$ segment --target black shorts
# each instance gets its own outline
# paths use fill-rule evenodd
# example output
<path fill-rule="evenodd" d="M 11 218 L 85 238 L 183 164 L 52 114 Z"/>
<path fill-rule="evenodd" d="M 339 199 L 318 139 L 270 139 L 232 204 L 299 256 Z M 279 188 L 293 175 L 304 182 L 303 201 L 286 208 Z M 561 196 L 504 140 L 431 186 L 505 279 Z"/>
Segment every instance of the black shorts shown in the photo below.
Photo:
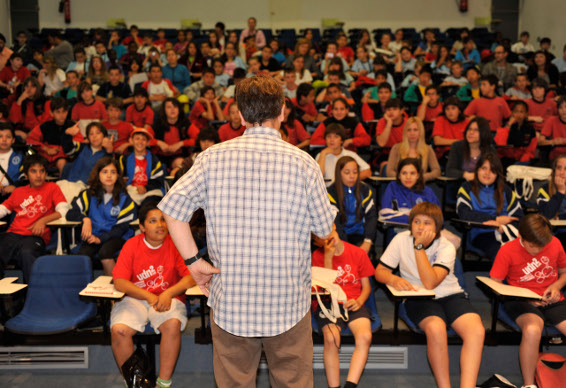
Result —
<path fill-rule="evenodd" d="M 566 302 L 565 300 L 546 306 L 535 306 L 529 302 L 525 301 L 509 301 L 504 303 L 504 307 L 506 312 L 513 321 L 516 321 L 519 316 L 528 313 L 534 314 L 538 316 L 548 325 L 555 326 L 565 320 L 566 320 Z"/>
<path fill-rule="evenodd" d="M 443 319 L 447 326 L 449 326 L 457 319 L 461 316 L 468 313 L 473 313 L 477 314 L 477 312 L 470 302 L 466 294 L 464 293 L 459 293 L 438 299 L 424 300 L 407 300 L 405 303 L 407 314 L 413 323 L 417 325 L 424 319 L 430 316 L 437 316 Z"/>
<path fill-rule="evenodd" d="M 335 324 L 342 330 L 346 328 L 348 323 L 360 318 L 364 318 L 371 319 L 371 315 L 369 311 L 365 306 L 361 306 L 361 308 L 356 311 L 352 311 L 348 310 L 348 321 L 338 318 Z M 319 305 L 314 313 L 315 313 L 316 319 L 320 329 L 329 324 L 333 323 L 323 313 Z M 343 305 L 339 303 L 340 313 L 345 317 L 345 311 Z M 331 306 L 330 302 L 324 302 L 326 307 L 330 312 Z"/>

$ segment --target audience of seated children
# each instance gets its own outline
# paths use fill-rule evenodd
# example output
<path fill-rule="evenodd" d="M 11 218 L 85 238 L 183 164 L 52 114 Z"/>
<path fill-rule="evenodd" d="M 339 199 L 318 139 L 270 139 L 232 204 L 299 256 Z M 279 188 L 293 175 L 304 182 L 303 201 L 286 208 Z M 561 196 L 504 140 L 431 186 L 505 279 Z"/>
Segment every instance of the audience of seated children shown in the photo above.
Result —
<path fill-rule="evenodd" d="M 347 302 L 339 305 L 341 316 L 346 318 L 346 320 L 339 317 L 335 323 L 328 319 L 317 304 L 314 313 L 324 336 L 324 344 L 323 357 L 328 387 L 340 387 L 340 364 L 339 355 L 341 330 L 348 327 L 354 335 L 355 347 L 350 362 L 349 370 L 344 388 L 357 388 L 367 360 L 372 337 L 370 313 L 364 304 L 373 291 L 369 279 L 374 273 L 374 268 L 367 254 L 361 249 L 340 239 L 337 233 L 334 229 L 329 239 L 323 240 L 315 236 L 313 241 L 319 248 L 312 253 L 312 265 L 315 266 L 337 270 L 339 274 L 335 281 L 346 294 Z M 329 302 L 325 300 L 327 310 L 331 308 Z"/>
<path fill-rule="evenodd" d="M 529 109 L 529 121 L 532 121 L 536 131 L 539 132 L 543 129 L 544 125 L 549 118 L 558 114 L 556 103 L 547 93 L 548 88 L 548 84 L 543 78 L 537 78 L 531 82 L 531 90 L 532 98 L 528 99 L 525 101 L 528 105 Z"/>
<path fill-rule="evenodd" d="M 438 86 L 430 85 L 425 89 L 425 93 L 419 106 L 417 109 L 416 116 L 422 121 L 427 124 L 427 128 L 432 129 L 437 117 L 443 113 L 443 104 L 440 100 L 440 96 Z"/>
<path fill-rule="evenodd" d="M 502 147 L 497 149 L 497 155 L 501 158 L 504 168 L 512 164 L 529 164 L 535 156 L 537 143 L 537 135 L 535 130 L 532 125 L 528 122 L 528 105 L 523 101 L 520 100 L 515 102 L 512 111 L 512 115 L 504 127 L 498 129 L 496 134 L 494 140 L 497 145 L 510 147 Z"/>
<path fill-rule="evenodd" d="M 127 239 L 134 235 L 129 224 L 135 220 L 135 204 L 127 193 L 123 178 L 117 161 L 108 155 L 98 161 L 93 168 L 88 181 L 89 187 L 83 191 L 73 200 L 72 205 L 66 217 L 69 221 L 82 221 L 81 238 L 82 242 L 76 254 L 88 256 L 101 262 L 105 275 L 111 275 L 115 264 L 115 257 L 121 249 Z"/>
<path fill-rule="evenodd" d="M 56 97 L 51 100 L 50 108 L 52 113 L 53 119 L 40 124 L 31 131 L 26 139 L 28 144 L 34 147 L 40 155 L 44 156 L 49 161 L 49 167 L 56 167 L 60 175 L 68 159 L 68 155 L 74 151 L 74 146 L 73 139 L 80 141 L 83 139 L 79 131 L 79 125 L 68 119 L 68 109 L 66 101 L 61 97 Z"/>
<path fill-rule="evenodd" d="M 121 69 L 116 65 L 110 67 L 108 71 L 109 80 L 101 85 L 98 89 L 96 95 L 96 99 L 104 103 L 109 99 L 117 97 L 122 98 L 123 104 L 127 105 L 133 102 L 132 92 L 129 85 L 125 82 L 121 82 L 122 74 Z"/>
<path fill-rule="evenodd" d="M 476 67 L 472 67 L 467 69 L 465 74 L 466 74 L 467 83 L 459 88 L 456 95 L 460 100 L 467 103 L 475 99 L 480 99 L 480 82 L 481 74 L 480 70 Z"/>
<path fill-rule="evenodd" d="M 326 117 L 317 111 L 314 102 L 315 95 L 315 91 L 312 85 L 308 83 L 302 83 L 297 89 L 296 94 L 296 98 L 292 99 L 292 101 L 296 108 L 297 117 L 304 125 L 311 124 L 315 121 L 323 121 Z"/>
<path fill-rule="evenodd" d="M 290 99 L 292 98 L 296 98 L 296 94 L 298 86 L 296 82 L 297 77 L 296 76 L 295 69 L 291 67 L 286 67 L 283 71 L 283 90 L 285 97 Z"/>
<path fill-rule="evenodd" d="M 408 219 L 410 230 L 397 234 L 385 250 L 381 257 L 375 273 L 376 280 L 392 287 L 399 291 L 410 291 L 424 288 L 435 292 L 435 299 L 410 299 L 405 302 L 407 313 L 412 322 L 425 332 L 427 343 L 427 355 L 438 387 L 450 387 L 449 360 L 447 337 L 447 326 L 452 327 L 463 341 L 460 357 L 460 388 L 472 388 L 476 386 L 481 361 L 485 332 L 480 316 L 470 302 L 466 293 L 459 284 L 455 271 L 456 251 L 454 247 L 441 233 L 443 217 L 440 207 L 429 202 L 423 202 L 416 205 L 411 209 Z M 398 266 L 400 276 L 392 274 Z"/>
<path fill-rule="evenodd" d="M 550 220 L 566 220 L 566 154 L 562 154 L 555 159 L 552 164 L 552 173 L 549 181 L 539 188 L 536 201 L 540 213 Z M 564 246 L 566 246 L 566 229 L 563 227 L 557 227 L 555 234 Z"/>
<path fill-rule="evenodd" d="M 126 121 L 135 127 L 150 128 L 153 126 L 154 118 L 154 112 L 151 107 L 147 90 L 141 87 L 137 87 L 134 92 L 133 97 L 133 104 L 129 105 L 126 111 Z"/>
<path fill-rule="evenodd" d="M 66 72 L 66 78 L 67 76 L 66 82 L 67 86 L 62 89 L 58 91 L 53 95 L 56 97 L 62 97 L 67 100 L 70 108 L 77 102 L 78 90 L 81 81 L 77 72 L 73 70 Z"/>
<path fill-rule="evenodd" d="M 168 234 L 167 227 L 163 214 L 154 204 L 148 203 L 139 210 L 139 221 L 141 233 L 128 240 L 122 249 L 113 272 L 113 281 L 116 289 L 125 293 L 125 297 L 113 306 L 110 319 L 112 348 L 119 370 L 134 352 L 133 336 L 139 332 L 143 333 L 148 322 L 156 332 L 161 334 L 158 378 L 156 383 L 158 387 L 166 388 L 171 386 L 171 380 L 181 346 L 181 332 L 185 329 L 187 318 L 184 293 L 189 288 L 195 285 L 183 260 Z"/>
<path fill-rule="evenodd" d="M 327 126 L 334 123 L 342 125 L 346 132 L 346 138 L 342 146 L 345 148 L 355 152 L 360 147 L 365 147 L 370 145 L 371 139 L 364 127 L 355 116 L 350 116 L 350 107 L 344 98 L 340 97 L 332 101 L 332 117 L 329 118 L 320 123 L 311 138 L 310 144 L 317 145 L 325 145 L 325 131 Z"/>
<path fill-rule="evenodd" d="M 71 115 L 71 119 L 76 122 L 83 120 L 96 120 L 100 121 L 108 118 L 105 106 L 102 102 L 96 100 L 93 95 L 93 87 L 87 82 L 82 82 L 78 88 L 77 94 L 78 102 L 73 107 Z M 85 129 L 86 125 L 84 125 Z"/>
<path fill-rule="evenodd" d="M 385 115 L 387 101 L 388 101 L 392 98 L 393 94 L 391 86 L 388 82 L 382 82 L 375 88 L 370 88 L 366 93 L 362 99 L 362 104 L 361 113 L 363 121 L 371 121 L 380 119 Z"/>
<path fill-rule="evenodd" d="M 190 101 L 194 102 L 198 100 L 202 96 L 201 91 L 205 86 L 212 87 L 214 91 L 216 97 L 220 98 L 223 96 L 224 90 L 221 85 L 216 82 L 215 79 L 216 75 L 214 69 L 207 67 L 202 72 L 202 79 L 198 81 L 193 83 L 182 92 L 186 94 Z"/>
<path fill-rule="evenodd" d="M 56 182 L 59 186 L 65 196 L 66 200 L 70 203 L 82 190 L 86 189 L 89 177 L 92 170 L 98 161 L 103 157 L 111 155 L 113 151 L 113 144 L 112 139 L 108 137 L 108 133 L 105 127 L 99 122 L 90 122 L 86 129 L 86 137 L 88 142 L 74 142 L 75 147 L 70 155 L 76 156 L 74 161 L 66 164 L 61 174 L 61 178 Z"/>
<path fill-rule="evenodd" d="M 224 90 L 228 87 L 229 83 L 230 83 L 231 77 L 230 75 L 224 72 L 224 63 L 222 59 L 218 58 L 216 58 L 213 62 L 213 67 L 215 74 L 215 82 L 219 84 Z"/>
<path fill-rule="evenodd" d="M 453 61 L 450 67 L 450 75 L 445 78 L 439 87 L 444 87 L 455 86 L 460 87 L 464 86 L 469 83 L 469 79 L 463 76 L 463 67 L 461 61 Z M 475 72 L 477 75 L 477 68 Z M 468 73 L 466 70 L 466 75 Z"/>
<path fill-rule="evenodd" d="M 390 147 L 402 141 L 403 131 L 406 121 L 408 118 L 404 111 L 403 106 L 400 100 L 396 98 L 387 101 L 385 107 L 385 112 L 382 118 L 378 121 L 376 129 L 376 138 L 377 144 L 381 147 Z"/>
<path fill-rule="evenodd" d="M 344 236 L 345 240 L 352 244 L 359 246 L 363 249 L 366 254 L 369 253 L 376 238 L 377 224 L 376 198 L 370 186 L 360 181 L 360 168 L 357 163 L 355 158 L 348 156 L 343 156 L 336 161 L 334 183 L 328 187 L 328 192 L 331 204 L 339 210 L 335 223 L 340 235 Z"/>
<path fill-rule="evenodd" d="M 388 220 L 401 223 L 408 223 L 408 218 L 410 210 L 417 204 L 423 202 L 430 202 L 434 204 L 439 205 L 438 199 L 430 187 L 425 185 L 422 170 L 422 163 L 420 159 L 414 158 L 406 158 L 399 161 L 397 168 L 396 180 L 389 183 L 386 188 L 381 200 L 381 209 L 379 212 L 379 217 Z"/>
<path fill-rule="evenodd" d="M 495 152 L 488 120 L 481 117 L 476 117 L 468 122 L 463 135 L 464 139 L 455 142 L 451 145 L 446 166 L 446 176 L 454 178 L 462 178 L 467 181 L 472 181 L 475 177 L 475 170 L 477 162 L 482 155 L 488 152 Z"/>
<path fill-rule="evenodd" d="M 336 162 L 344 156 L 348 156 L 354 159 L 358 166 L 360 180 L 363 180 L 371 176 L 371 169 L 368 163 L 363 160 L 359 155 L 352 151 L 343 148 L 343 143 L 347 138 L 346 131 L 342 125 L 335 123 L 331 123 L 325 130 L 325 137 L 326 147 L 321 150 L 316 156 L 316 160 L 320 167 L 323 175 L 326 182 L 327 186 L 331 186 L 334 182 L 336 171 Z"/>
<path fill-rule="evenodd" d="M 388 177 L 397 177 L 397 168 L 399 161 L 408 158 L 418 158 L 421 162 L 421 168 L 425 182 L 436 179 L 441 174 L 440 166 L 432 147 L 425 142 L 425 131 L 423 123 L 418 117 L 411 117 L 406 122 L 403 131 L 403 137 L 401 142 L 394 145 L 389 154 L 389 158 L 385 170 Z"/>
<path fill-rule="evenodd" d="M 511 188 L 505 184 L 505 178 L 501 162 L 495 153 L 489 152 L 480 156 L 475 169 L 475 175 L 473 180 L 464 182 L 458 192 L 456 209 L 459 219 L 476 222 L 493 227 L 493 229 L 479 228 L 472 228 L 469 236 L 472 246 L 479 250 L 493 262 L 502 244 L 514 239 L 517 235 L 516 226 L 523 213 L 519 200 Z"/>
<path fill-rule="evenodd" d="M 490 277 L 494 280 L 501 283 L 505 280 L 509 285 L 529 289 L 542 297 L 541 301 L 512 300 L 504 302 L 503 307 L 507 313 L 516 323 L 520 327 L 522 335 L 519 351 L 519 358 L 523 380 L 523 388 L 536 388 L 535 381 L 535 372 L 539 356 L 540 342 L 545 324 L 555 326 L 564 336 L 566 332 L 566 304 L 561 290 L 566 286 L 566 255 L 563 247 L 558 239 L 552 235 L 552 228 L 548 220 L 540 214 L 528 214 L 519 223 L 519 238 L 501 247 L 490 272 Z"/>
<path fill-rule="evenodd" d="M 566 141 L 566 96 L 560 96 L 556 102 L 558 114 L 557 116 L 552 116 L 545 120 L 544 126 L 541 131 L 541 135 L 539 141 L 541 145 L 559 145 L 558 147 L 554 147 L 550 154 L 550 159 L 551 161 L 561 154 L 566 152 Z"/>
<path fill-rule="evenodd" d="M 162 71 L 161 66 L 157 64 L 150 65 L 149 76 L 149 80 L 144 82 L 141 86 L 148 91 L 149 100 L 154 110 L 157 111 L 165 100 L 174 96 L 175 94 L 173 85 L 169 79 L 164 79 L 162 76 Z"/>
<path fill-rule="evenodd" d="M 159 148 L 157 153 L 162 161 L 171 168 L 179 167 L 182 161 L 183 147 L 194 146 L 198 133 L 192 133 L 189 131 L 190 123 L 187 118 L 183 113 L 179 101 L 173 98 L 168 98 L 162 105 L 158 113 L 154 126 L 155 140 L 151 145 L 156 144 Z"/>
<path fill-rule="evenodd" d="M 306 130 L 303 125 L 300 121 L 296 119 L 296 110 L 293 104 L 290 99 L 286 98 L 284 106 L 284 119 L 281 123 L 281 128 L 283 128 L 287 131 L 288 137 L 288 142 L 293 145 L 297 146 L 298 148 L 305 149 L 310 145 L 310 140 L 311 136 Z"/>
<path fill-rule="evenodd" d="M 464 139 L 464 133 L 469 121 L 463 113 L 462 105 L 458 97 L 452 96 L 444 101 L 442 109 L 442 114 L 437 117 L 435 121 L 432 133 L 432 138 L 435 148 L 435 153 L 439 159 L 446 155 L 451 145 L 456 142 Z"/>
<path fill-rule="evenodd" d="M 480 99 L 474 99 L 466 108 L 464 112 L 467 116 L 475 116 L 480 115 L 489 120 L 491 131 L 495 131 L 503 125 L 504 120 L 509 118 L 512 115 L 507 102 L 501 97 L 496 96 L 495 91 L 498 85 L 498 80 L 496 75 L 487 75 L 481 79 L 480 85 L 481 95 Z"/>
<path fill-rule="evenodd" d="M 426 88 L 432 84 L 432 71 L 428 65 L 423 66 L 418 75 L 418 81 L 410 85 L 404 93 L 403 100 L 408 103 L 421 103 L 426 94 Z"/>
<path fill-rule="evenodd" d="M 34 77 L 28 77 L 23 84 L 23 89 L 16 102 L 11 105 L 8 119 L 15 127 L 15 134 L 24 141 L 30 131 L 38 125 L 50 119 L 51 117 L 48 107 L 50 102 L 45 99 L 41 92 L 42 88 L 38 80 Z"/>
<path fill-rule="evenodd" d="M 162 197 L 164 194 L 164 186 L 165 170 L 162 164 L 156 155 L 150 152 L 147 148 L 154 137 L 152 129 L 137 128 L 131 133 L 130 142 L 133 147 L 133 152 L 120 156 L 120 168 L 124 176 L 127 177 L 127 191 L 129 195 L 137 205 L 141 205 L 146 198 L 155 197 Z"/>
<path fill-rule="evenodd" d="M 223 121 L 226 119 L 218 101 L 218 97 L 215 94 L 214 88 L 210 86 L 205 86 L 201 89 L 200 98 L 195 103 L 190 113 L 189 118 L 191 125 L 196 127 L 195 131 L 199 130 L 209 125 L 209 122 L 214 120 Z"/>
<path fill-rule="evenodd" d="M 233 139 L 241 135 L 245 132 L 246 128 L 242 123 L 239 110 L 236 102 L 232 102 L 229 107 L 228 122 L 222 125 L 218 130 L 218 135 L 221 142 Z"/>
<path fill-rule="evenodd" d="M 15 133 L 11 124 L 7 122 L 0 122 L 0 198 L 0 204 L 9 197 L 16 187 L 21 185 L 22 173 L 22 168 L 23 155 L 19 152 L 15 151 L 12 147 L 15 141 Z"/>
<path fill-rule="evenodd" d="M 130 135 L 134 129 L 132 125 L 128 122 L 121 120 L 123 113 L 123 103 L 121 98 L 117 97 L 114 97 L 107 100 L 106 104 L 107 106 L 107 120 L 102 122 L 108 133 L 110 138 L 113 140 L 114 152 L 122 154 L 126 151 L 131 144 L 129 144 Z"/>
<path fill-rule="evenodd" d="M 46 182 L 46 170 L 48 162 L 42 155 L 34 154 L 26 157 L 23 162 L 23 171 L 30 184 L 16 188 L 7 200 L 0 204 L 0 219 L 15 211 L 15 217 L 6 233 L 0 234 L 0 260 L 4 266 L 14 260 L 22 270 L 24 283 L 28 283 L 34 262 L 37 258 L 45 253 L 45 247 L 49 243 L 51 235 L 50 229 L 46 225 L 50 222 L 65 216 L 70 207 L 59 187 L 54 182 Z"/>
<path fill-rule="evenodd" d="M 528 87 L 529 82 L 527 77 L 525 73 L 519 73 L 516 77 L 514 85 L 506 90 L 504 97 L 513 100 L 526 100 L 532 98 L 531 93 Z"/>

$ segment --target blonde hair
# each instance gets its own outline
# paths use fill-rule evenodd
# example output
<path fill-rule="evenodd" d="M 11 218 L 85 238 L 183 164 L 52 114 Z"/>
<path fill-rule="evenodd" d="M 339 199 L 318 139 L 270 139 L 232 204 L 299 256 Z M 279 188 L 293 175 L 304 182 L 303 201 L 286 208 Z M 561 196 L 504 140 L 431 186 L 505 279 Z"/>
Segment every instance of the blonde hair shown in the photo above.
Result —
<path fill-rule="evenodd" d="M 407 120 L 403 129 L 403 135 L 402 140 L 399 147 L 400 157 L 401 160 L 409 157 L 410 146 L 407 134 L 410 125 L 416 122 L 419 133 L 419 137 L 416 148 L 416 151 L 419 156 L 423 173 L 427 171 L 428 165 L 428 159 L 429 147 L 426 143 L 425 138 L 425 131 L 423 123 L 418 117 L 412 117 Z"/>
<path fill-rule="evenodd" d="M 54 57 L 50 56 L 46 56 L 43 61 L 46 65 L 47 63 L 47 76 L 48 76 L 50 80 L 53 80 L 56 74 L 58 67 Z"/>

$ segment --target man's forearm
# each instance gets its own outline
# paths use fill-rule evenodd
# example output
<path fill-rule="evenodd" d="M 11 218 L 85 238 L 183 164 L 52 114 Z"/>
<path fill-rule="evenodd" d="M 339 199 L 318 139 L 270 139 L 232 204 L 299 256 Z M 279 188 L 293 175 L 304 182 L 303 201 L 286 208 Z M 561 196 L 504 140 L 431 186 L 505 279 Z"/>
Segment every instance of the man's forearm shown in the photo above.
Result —
<path fill-rule="evenodd" d="M 166 214 L 164 214 L 167 224 L 169 233 L 182 258 L 185 259 L 195 256 L 198 252 L 198 247 L 197 247 L 191 232 L 189 223 L 183 222 L 176 219 Z"/>

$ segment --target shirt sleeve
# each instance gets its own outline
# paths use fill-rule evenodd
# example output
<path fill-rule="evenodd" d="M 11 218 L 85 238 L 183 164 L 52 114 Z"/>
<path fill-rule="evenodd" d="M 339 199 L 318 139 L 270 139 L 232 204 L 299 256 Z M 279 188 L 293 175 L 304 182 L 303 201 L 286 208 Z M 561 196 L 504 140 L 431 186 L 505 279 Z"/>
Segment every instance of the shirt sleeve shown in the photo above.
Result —
<path fill-rule="evenodd" d="M 321 171 L 318 165 L 313 159 L 309 159 L 310 166 L 305 166 L 307 171 L 306 182 L 307 194 L 308 198 L 307 209 L 311 219 L 311 231 L 316 235 L 320 237 L 326 236 L 331 232 L 335 217 L 336 217 L 337 209 L 331 205 Z"/>
<path fill-rule="evenodd" d="M 447 269 L 448 273 L 453 272 L 456 256 L 456 251 L 454 246 L 442 237 L 441 239 L 436 258 L 432 266 L 438 266 Z"/>
<path fill-rule="evenodd" d="M 134 250 L 135 240 L 131 239 L 123 246 L 114 268 L 112 272 L 113 279 L 122 279 L 131 280 L 133 272 L 132 269 L 132 264 L 134 256 Z"/>
<path fill-rule="evenodd" d="M 361 123 L 358 123 L 355 129 L 354 130 L 354 138 L 353 136 L 352 142 L 356 147 L 369 146 L 371 142 L 371 137 L 370 137 Z"/>
<path fill-rule="evenodd" d="M 509 272 L 509 258 L 507 252 L 512 245 L 507 246 L 509 247 L 503 246 L 499 250 L 497 254 L 490 273 L 490 277 L 503 280 L 506 279 Z"/>
<path fill-rule="evenodd" d="M 194 212 L 199 208 L 206 209 L 206 198 L 205 175 L 206 156 L 201 153 L 196 159 L 193 166 L 174 186 L 164 197 L 158 206 L 164 213 L 178 220 L 185 222 L 189 222 Z"/>
<path fill-rule="evenodd" d="M 399 265 L 401 257 L 401 250 L 400 248 L 403 242 L 403 234 L 399 234 L 395 236 L 382 255 L 379 261 L 382 264 L 386 267 L 392 270 L 396 269 Z"/>
<path fill-rule="evenodd" d="M 359 267 L 358 272 L 358 276 L 361 280 L 361 278 L 370 277 L 374 275 L 375 273 L 375 269 L 370 260 L 368 255 L 362 250 L 361 249 L 358 251 L 358 263 Z"/>

